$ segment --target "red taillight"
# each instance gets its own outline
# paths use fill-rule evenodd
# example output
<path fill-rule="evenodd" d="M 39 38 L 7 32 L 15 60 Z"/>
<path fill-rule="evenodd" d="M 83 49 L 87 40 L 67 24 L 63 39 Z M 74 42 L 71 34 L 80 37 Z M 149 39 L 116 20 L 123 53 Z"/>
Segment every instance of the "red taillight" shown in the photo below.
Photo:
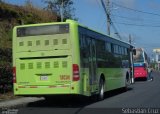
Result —
<path fill-rule="evenodd" d="M 16 83 L 16 67 L 13 67 L 13 83 Z"/>
<path fill-rule="evenodd" d="M 79 66 L 77 64 L 73 64 L 73 81 L 78 81 L 80 79 L 79 72 Z"/>

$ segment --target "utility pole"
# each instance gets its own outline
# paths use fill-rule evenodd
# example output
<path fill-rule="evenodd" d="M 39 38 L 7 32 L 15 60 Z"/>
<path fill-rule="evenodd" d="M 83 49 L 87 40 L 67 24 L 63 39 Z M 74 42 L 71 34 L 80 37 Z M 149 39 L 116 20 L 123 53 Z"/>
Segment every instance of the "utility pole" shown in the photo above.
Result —
<path fill-rule="evenodd" d="M 133 55 L 131 51 L 130 54 L 132 66 L 131 67 L 132 69 L 130 77 L 132 85 L 134 82 L 134 68 L 133 64 L 134 60 L 133 62 Z M 132 42 L 131 34 L 129 34 L 129 44 L 133 43 Z"/>
<path fill-rule="evenodd" d="M 132 42 L 131 35 L 129 33 L 129 42 L 131 45 Z"/>
<path fill-rule="evenodd" d="M 61 21 L 62 23 L 64 19 L 63 15 L 64 11 L 63 12 L 64 8 L 64 1 L 62 0 L 61 7 Z"/>
<path fill-rule="evenodd" d="M 107 25 L 108 35 L 110 35 L 110 26 L 111 22 L 110 17 L 110 1 L 108 0 L 106 1 L 107 11 Z"/>
<path fill-rule="evenodd" d="M 132 65 L 131 68 L 132 66 L 132 72 L 130 77 L 132 85 L 134 82 L 134 76 L 133 73 L 134 75 L 133 71 L 134 73 L 133 67 L 134 69 L 133 62 L 134 62 L 133 59 L 133 54 L 134 53 L 130 52 L 131 61 Z M 129 36 L 129 43 L 132 44 L 132 38 L 130 33 Z"/>
<path fill-rule="evenodd" d="M 109 36 L 110 34 L 110 27 L 111 23 L 110 14 L 110 1 L 108 0 L 106 0 L 106 4 L 105 6 L 104 0 L 101 0 L 101 4 L 102 4 L 104 10 L 107 17 L 107 32 Z"/>

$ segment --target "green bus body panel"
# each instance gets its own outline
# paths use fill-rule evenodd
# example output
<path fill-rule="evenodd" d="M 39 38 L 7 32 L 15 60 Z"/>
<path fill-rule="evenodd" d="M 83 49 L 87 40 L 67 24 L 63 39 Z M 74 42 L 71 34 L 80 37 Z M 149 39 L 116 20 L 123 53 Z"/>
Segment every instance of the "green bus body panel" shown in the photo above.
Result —
<path fill-rule="evenodd" d="M 57 49 L 62 50 L 64 50 L 62 49 L 67 50 L 71 49 L 69 34 L 56 34 L 54 35 L 45 35 L 35 36 L 31 36 L 20 38 L 22 37 L 18 38 L 17 39 L 17 46 L 16 48 L 17 52 L 23 52 L 30 51 L 28 52 L 35 51 L 47 51 Z"/>
<path fill-rule="evenodd" d="M 16 32 L 17 27 L 21 27 L 23 26 L 18 26 L 14 28 L 13 33 L 13 67 L 16 67 L 16 83 L 14 83 L 14 94 L 17 95 L 39 95 L 44 94 L 42 95 L 55 94 L 82 94 L 82 89 L 80 85 L 81 81 L 73 82 L 72 79 L 73 72 L 72 71 L 72 64 L 80 64 L 79 55 L 79 41 L 77 40 L 78 36 L 78 25 L 77 23 L 73 21 L 68 21 L 70 22 L 56 23 L 35 24 L 33 25 L 25 25 L 22 27 L 27 27 L 56 24 L 69 24 L 69 33 L 61 34 L 45 35 L 21 37 L 17 37 Z"/>
<path fill-rule="evenodd" d="M 39 59 L 21 60 L 17 59 L 16 61 L 17 65 L 16 69 L 17 71 L 16 73 L 18 77 L 17 78 L 17 83 L 20 85 L 51 85 L 66 84 L 71 84 L 72 76 L 72 57 L 70 56 L 62 58 L 51 58 Z M 67 78 L 67 81 L 63 79 L 63 78 Z M 40 79 L 44 77 L 45 78 L 46 76 L 46 79 Z"/>
<path fill-rule="evenodd" d="M 120 68 L 98 68 L 97 71 L 97 80 L 101 75 L 102 73 L 105 77 L 105 91 L 109 91 L 115 89 L 120 88 L 125 86 L 125 83 L 126 73 L 128 69 Z M 84 92 L 84 94 L 88 95 L 92 93 L 89 92 L 93 92 L 94 94 L 95 90 L 97 93 L 98 83 L 97 81 L 96 83 L 92 85 L 88 82 L 90 82 L 89 77 L 89 69 L 87 68 L 81 68 L 81 78 L 83 78 L 82 81 L 83 84 L 82 84 Z"/>
<path fill-rule="evenodd" d="M 125 77 L 126 75 L 125 74 L 127 69 L 117 68 L 105 68 L 101 69 L 98 69 L 98 74 L 102 74 L 102 72 L 105 76 L 106 81 L 105 79 L 106 83 L 105 81 L 106 85 L 105 83 L 105 89 L 108 91 L 118 88 L 124 87 L 125 85 Z"/>

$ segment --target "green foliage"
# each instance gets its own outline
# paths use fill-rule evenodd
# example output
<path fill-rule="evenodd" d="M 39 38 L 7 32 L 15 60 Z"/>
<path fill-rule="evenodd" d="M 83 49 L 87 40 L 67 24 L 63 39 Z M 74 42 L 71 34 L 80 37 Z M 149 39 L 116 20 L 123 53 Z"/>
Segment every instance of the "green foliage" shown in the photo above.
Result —
<path fill-rule="evenodd" d="M 30 4 L 29 3 L 24 6 L 19 6 L 8 4 L 3 2 L 1 3 L 0 4 L 0 48 L 11 48 L 12 46 L 12 29 L 15 25 L 24 24 L 30 24 L 39 23 L 50 22 L 57 21 L 57 16 L 47 11 L 40 9 L 37 8 Z"/>
<path fill-rule="evenodd" d="M 44 1 L 47 5 L 48 6 L 44 9 L 48 9 L 47 10 L 57 14 L 60 18 L 61 14 L 61 12 L 62 12 L 64 20 L 68 19 L 72 19 L 77 20 L 77 18 L 75 18 L 75 13 L 74 15 L 75 9 L 73 6 L 73 4 L 74 4 L 72 0 L 44 0 Z"/>
<path fill-rule="evenodd" d="M 12 53 L 11 49 L 0 49 L 0 93 L 5 93 L 9 91 L 12 91 L 13 86 L 12 81 L 13 78 L 12 73 L 12 67 L 11 63 L 12 59 Z"/>

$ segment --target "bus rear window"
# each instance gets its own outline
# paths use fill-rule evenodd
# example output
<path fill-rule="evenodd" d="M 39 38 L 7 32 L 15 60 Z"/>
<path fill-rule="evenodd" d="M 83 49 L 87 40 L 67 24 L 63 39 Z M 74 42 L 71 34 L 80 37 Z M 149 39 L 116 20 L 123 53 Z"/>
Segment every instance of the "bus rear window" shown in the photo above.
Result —
<path fill-rule="evenodd" d="M 47 35 L 60 34 L 69 33 L 69 24 L 63 24 L 59 25 L 49 25 L 37 26 L 25 27 L 21 27 L 17 28 L 17 37 L 21 37 L 32 36 L 43 35 Z"/>
<path fill-rule="evenodd" d="M 134 62 L 144 62 L 144 60 L 143 51 L 139 50 L 136 50 L 136 55 L 133 55 Z"/>

